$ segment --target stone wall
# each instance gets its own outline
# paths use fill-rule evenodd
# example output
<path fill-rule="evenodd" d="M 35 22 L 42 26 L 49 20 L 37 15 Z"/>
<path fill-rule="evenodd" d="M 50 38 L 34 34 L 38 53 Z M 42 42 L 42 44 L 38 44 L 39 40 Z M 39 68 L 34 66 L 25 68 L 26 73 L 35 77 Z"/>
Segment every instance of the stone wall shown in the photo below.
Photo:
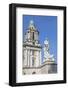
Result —
<path fill-rule="evenodd" d="M 57 64 L 46 64 L 41 67 L 41 72 L 42 74 L 53 73 L 57 73 Z"/>
<path fill-rule="evenodd" d="M 45 64 L 39 67 L 24 67 L 23 70 L 23 74 L 48 74 L 51 73 L 49 74 L 53 73 L 57 73 L 57 64 L 53 63 L 51 64 Z"/>

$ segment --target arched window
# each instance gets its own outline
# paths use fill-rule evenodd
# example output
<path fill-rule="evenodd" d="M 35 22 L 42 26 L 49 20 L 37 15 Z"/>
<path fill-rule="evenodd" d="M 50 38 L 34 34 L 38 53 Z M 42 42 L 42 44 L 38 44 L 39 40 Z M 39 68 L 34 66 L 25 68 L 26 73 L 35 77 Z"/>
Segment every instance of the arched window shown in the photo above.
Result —
<path fill-rule="evenodd" d="M 36 72 L 31 73 L 34 74 L 36 74 Z"/>
<path fill-rule="evenodd" d="M 26 75 L 25 71 L 23 74 Z"/>
<path fill-rule="evenodd" d="M 32 51 L 32 55 L 34 55 L 34 51 Z"/>

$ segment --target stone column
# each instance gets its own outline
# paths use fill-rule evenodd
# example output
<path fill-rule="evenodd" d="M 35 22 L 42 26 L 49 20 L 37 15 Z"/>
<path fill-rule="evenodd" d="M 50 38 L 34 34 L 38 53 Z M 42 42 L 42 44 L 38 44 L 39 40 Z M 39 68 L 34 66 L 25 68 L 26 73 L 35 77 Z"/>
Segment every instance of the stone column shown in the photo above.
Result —
<path fill-rule="evenodd" d="M 30 67 L 32 67 L 32 51 L 30 49 Z"/>
<path fill-rule="evenodd" d="M 24 54 L 24 66 L 27 66 L 27 49 L 25 49 Z"/>
<path fill-rule="evenodd" d="M 41 65 L 41 49 L 39 52 L 39 65 Z"/>
<path fill-rule="evenodd" d="M 38 49 L 36 52 L 36 58 L 35 63 L 36 61 L 36 66 L 37 68 L 40 64 L 40 51 Z"/>
<path fill-rule="evenodd" d="M 28 68 L 30 65 L 30 50 L 28 50 Z"/>

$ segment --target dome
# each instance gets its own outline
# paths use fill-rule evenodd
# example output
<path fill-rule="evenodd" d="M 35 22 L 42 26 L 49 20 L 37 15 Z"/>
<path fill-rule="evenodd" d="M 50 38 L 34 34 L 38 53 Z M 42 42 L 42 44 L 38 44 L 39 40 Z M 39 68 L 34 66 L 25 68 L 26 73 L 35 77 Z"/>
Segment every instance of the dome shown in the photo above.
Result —
<path fill-rule="evenodd" d="M 34 22 L 35 21 L 31 20 L 30 19 L 29 28 L 36 30 L 34 23 Z"/>
<path fill-rule="evenodd" d="M 44 42 L 44 44 L 49 44 L 49 41 L 46 39 Z"/>
<path fill-rule="evenodd" d="M 32 21 L 31 19 L 30 24 L 33 25 L 34 23 L 33 19 Z"/>

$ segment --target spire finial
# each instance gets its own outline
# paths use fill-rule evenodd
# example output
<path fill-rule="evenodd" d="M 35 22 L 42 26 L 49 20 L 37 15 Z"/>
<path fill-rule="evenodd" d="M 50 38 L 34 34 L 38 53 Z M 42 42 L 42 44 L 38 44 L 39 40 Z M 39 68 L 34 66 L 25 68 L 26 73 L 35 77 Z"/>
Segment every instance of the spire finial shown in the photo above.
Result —
<path fill-rule="evenodd" d="M 30 20 L 30 24 L 33 25 L 34 25 L 34 21 L 32 20 Z"/>
<path fill-rule="evenodd" d="M 44 44 L 49 44 L 49 41 L 47 37 L 44 42 Z"/>

